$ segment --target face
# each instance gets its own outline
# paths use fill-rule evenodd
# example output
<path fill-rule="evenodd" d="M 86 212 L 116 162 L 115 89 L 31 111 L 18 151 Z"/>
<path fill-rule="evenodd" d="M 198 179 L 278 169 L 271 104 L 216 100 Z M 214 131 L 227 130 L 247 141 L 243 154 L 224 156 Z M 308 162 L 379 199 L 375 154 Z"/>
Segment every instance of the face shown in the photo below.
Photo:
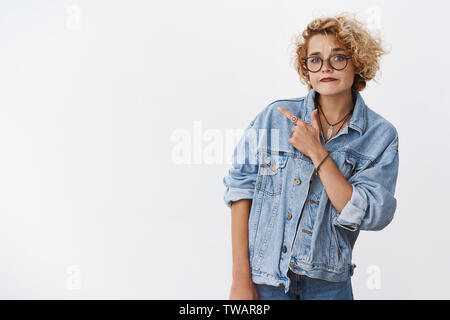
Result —
<path fill-rule="evenodd" d="M 322 58 L 324 61 L 321 69 L 317 72 L 308 72 L 311 85 L 320 95 L 334 95 L 342 93 L 350 89 L 354 80 L 354 67 L 351 59 L 348 59 L 348 63 L 344 69 L 339 71 L 332 68 L 329 64 L 328 58 L 332 55 L 337 54 L 348 54 L 348 51 L 336 41 L 336 37 L 333 35 L 315 34 L 309 41 L 307 51 L 307 58 L 314 56 Z M 334 78 L 337 80 L 326 82 L 320 80 L 327 77 Z M 335 61 L 337 66 L 345 60 L 337 58 Z M 315 58 L 314 62 L 319 61 L 319 67 L 320 65 L 320 60 Z"/>

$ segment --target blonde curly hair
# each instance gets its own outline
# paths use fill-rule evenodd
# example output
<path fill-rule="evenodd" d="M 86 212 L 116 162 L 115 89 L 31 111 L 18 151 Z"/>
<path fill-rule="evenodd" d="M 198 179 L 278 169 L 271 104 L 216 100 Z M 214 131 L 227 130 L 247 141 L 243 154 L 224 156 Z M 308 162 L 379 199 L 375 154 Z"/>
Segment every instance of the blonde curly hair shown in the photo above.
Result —
<path fill-rule="evenodd" d="M 390 53 L 382 47 L 381 40 L 379 33 L 375 35 L 371 34 L 364 24 L 357 20 L 354 14 L 345 12 L 333 17 L 319 17 L 310 22 L 302 33 L 295 36 L 293 42 L 294 52 L 292 56 L 292 63 L 298 74 L 299 74 L 300 82 L 308 86 L 309 92 L 312 88 L 309 78 L 308 71 L 303 64 L 302 60 L 307 57 L 308 42 L 315 34 L 330 34 L 336 36 L 336 40 L 350 53 L 355 70 L 355 75 L 352 87 L 352 91 L 361 91 L 366 87 L 366 83 L 374 78 L 380 66 L 379 59 L 383 54 Z"/>

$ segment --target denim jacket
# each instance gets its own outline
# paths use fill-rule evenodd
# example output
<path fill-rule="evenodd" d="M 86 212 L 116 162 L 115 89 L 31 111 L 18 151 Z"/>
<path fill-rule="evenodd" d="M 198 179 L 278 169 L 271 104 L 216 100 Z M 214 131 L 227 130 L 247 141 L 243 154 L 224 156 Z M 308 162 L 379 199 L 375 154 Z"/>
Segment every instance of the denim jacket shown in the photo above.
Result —
<path fill-rule="evenodd" d="M 280 100 L 276 100 L 260 111 L 246 129 L 235 148 L 232 157 L 232 165 L 223 181 L 225 186 L 224 201 L 231 209 L 231 202 L 243 199 L 252 199 L 248 228 L 249 259 L 252 279 L 254 283 L 280 286 L 287 293 L 291 281 L 287 275 L 289 269 L 298 274 L 336 282 L 347 280 L 353 275 L 352 250 L 360 230 L 381 230 L 391 222 L 396 208 L 396 200 L 394 196 L 399 164 L 397 130 L 392 124 L 367 106 L 359 92 L 353 92 L 354 108 L 351 120 L 333 137 L 325 144 L 323 134 L 319 133 L 321 142 L 342 174 L 353 187 L 351 198 L 339 214 L 329 199 L 319 176 L 313 176 L 314 165 L 311 159 L 299 151 L 288 142 L 295 124 L 277 110 L 280 105 L 311 125 L 311 114 L 314 109 L 315 90 L 311 89 L 305 97 Z"/>

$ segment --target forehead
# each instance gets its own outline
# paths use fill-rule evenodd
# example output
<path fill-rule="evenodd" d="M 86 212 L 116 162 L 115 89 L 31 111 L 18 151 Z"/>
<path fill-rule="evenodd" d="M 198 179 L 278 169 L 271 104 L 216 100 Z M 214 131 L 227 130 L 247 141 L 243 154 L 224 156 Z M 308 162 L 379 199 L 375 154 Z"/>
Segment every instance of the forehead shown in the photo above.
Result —
<path fill-rule="evenodd" d="M 342 52 L 346 51 L 344 46 L 336 40 L 336 36 L 331 34 L 316 34 L 309 39 L 308 44 L 307 50 L 308 54 L 316 53 L 318 52 L 324 54 L 334 52 L 339 53 L 337 52 Z M 343 50 L 338 50 L 338 48 L 345 49 Z"/>

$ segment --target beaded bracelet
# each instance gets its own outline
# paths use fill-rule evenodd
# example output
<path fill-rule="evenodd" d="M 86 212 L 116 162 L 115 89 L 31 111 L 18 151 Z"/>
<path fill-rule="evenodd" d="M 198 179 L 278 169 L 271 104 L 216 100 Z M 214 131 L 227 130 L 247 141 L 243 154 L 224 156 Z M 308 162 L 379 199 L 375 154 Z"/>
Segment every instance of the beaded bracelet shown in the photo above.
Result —
<path fill-rule="evenodd" d="M 318 175 L 318 173 L 319 169 L 322 164 L 329 156 L 332 152 L 331 150 L 331 152 L 327 151 L 327 156 L 325 157 L 324 158 L 320 163 L 317 168 L 314 168 L 313 175 L 314 176 Z"/>

